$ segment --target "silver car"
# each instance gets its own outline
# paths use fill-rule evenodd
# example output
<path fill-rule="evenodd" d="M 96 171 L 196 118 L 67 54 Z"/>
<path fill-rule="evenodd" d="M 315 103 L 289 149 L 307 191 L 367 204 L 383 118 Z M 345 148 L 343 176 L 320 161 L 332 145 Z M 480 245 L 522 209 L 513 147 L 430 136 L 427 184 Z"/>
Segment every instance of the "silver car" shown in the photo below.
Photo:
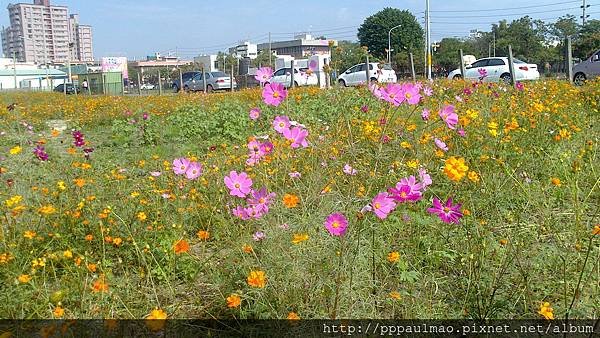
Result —
<path fill-rule="evenodd" d="M 600 50 L 597 50 L 586 60 L 583 61 L 573 67 L 573 73 L 574 75 L 573 80 L 576 85 L 583 85 L 586 80 L 592 79 L 600 76 Z"/>
<path fill-rule="evenodd" d="M 231 87 L 231 78 L 223 72 L 217 71 L 215 72 L 205 72 L 204 76 L 206 79 L 206 91 L 209 92 L 220 90 L 229 90 Z M 183 90 L 187 91 L 204 91 L 204 85 L 203 74 L 199 73 L 190 79 L 184 82 Z M 233 88 L 236 89 L 237 85 L 234 77 L 233 82 Z"/>

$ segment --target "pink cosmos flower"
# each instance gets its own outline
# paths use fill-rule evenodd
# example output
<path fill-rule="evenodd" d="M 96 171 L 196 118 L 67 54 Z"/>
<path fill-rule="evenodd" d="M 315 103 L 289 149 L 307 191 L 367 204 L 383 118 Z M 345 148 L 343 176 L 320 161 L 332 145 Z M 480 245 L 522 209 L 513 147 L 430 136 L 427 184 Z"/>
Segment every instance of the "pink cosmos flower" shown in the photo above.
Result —
<path fill-rule="evenodd" d="M 348 164 L 345 164 L 343 171 L 345 174 L 353 176 L 357 174 L 357 170 L 353 168 Z"/>
<path fill-rule="evenodd" d="M 154 177 L 158 177 L 161 176 L 161 172 L 157 171 L 152 171 L 154 172 L 150 172 L 150 175 Z"/>
<path fill-rule="evenodd" d="M 273 122 L 273 126 L 274 128 L 278 133 L 283 134 L 285 130 L 289 129 L 290 125 L 290 122 L 289 117 L 285 116 L 276 116 Z"/>
<path fill-rule="evenodd" d="M 254 233 L 253 238 L 254 241 L 260 241 L 264 239 L 265 239 L 266 236 L 264 232 L 262 231 L 258 231 Z"/>
<path fill-rule="evenodd" d="M 454 107 L 453 105 L 446 105 L 448 106 L 444 106 L 439 112 L 439 115 L 444 122 L 445 122 L 448 128 L 453 130 L 456 129 L 456 126 L 458 122 L 458 116 L 455 112 Z"/>
<path fill-rule="evenodd" d="M 428 97 L 433 95 L 433 90 L 428 86 L 427 86 L 423 88 L 423 92 L 425 96 L 429 96 Z"/>
<path fill-rule="evenodd" d="M 244 171 L 239 174 L 235 171 L 231 171 L 229 175 L 224 178 L 224 181 L 227 187 L 230 191 L 230 195 L 245 198 L 247 194 L 251 192 L 252 181 Z"/>
<path fill-rule="evenodd" d="M 202 170 L 202 165 L 196 162 L 190 162 L 188 167 L 185 173 L 187 178 L 190 180 L 193 180 L 199 177 L 202 173 L 203 169 Z"/>
<path fill-rule="evenodd" d="M 273 70 L 269 67 L 262 67 L 257 70 L 255 77 L 255 79 L 261 83 L 262 84 L 270 80 L 270 79 L 273 75 Z"/>
<path fill-rule="evenodd" d="M 262 212 L 267 213 L 269 210 L 269 206 L 272 202 L 276 195 L 275 193 L 268 193 L 266 187 L 264 187 L 257 191 L 252 190 L 249 197 L 247 201 L 249 205 L 254 207 L 258 212 Z"/>
<path fill-rule="evenodd" d="M 308 141 L 307 143 L 306 138 L 308 135 L 308 131 L 299 127 L 295 127 L 291 129 L 286 129 L 283 134 L 286 139 L 292 142 L 291 145 L 292 148 L 297 148 L 301 146 L 305 148 L 308 147 Z"/>
<path fill-rule="evenodd" d="M 284 230 L 288 230 L 289 229 L 289 225 L 288 223 L 284 223 L 279 226 L 279 227 Z"/>
<path fill-rule="evenodd" d="M 465 130 L 461 128 L 462 129 L 460 129 L 456 132 L 460 135 L 458 136 L 465 137 L 466 135 L 466 134 Z"/>
<path fill-rule="evenodd" d="M 389 214 L 395 209 L 396 205 L 393 199 L 390 198 L 387 192 L 382 192 L 375 196 L 371 204 L 372 210 L 379 219 L 386 219 Z"/>
<path fill-rule="evenodd" d="M 287 91 L 282 83 L 268 83 L 263 89 L 262 94 L 263 100 L 267 105 L 278 106 L 284 101 L 287 96 Z"/>
<path fill-rule="evenodd" d="M 435 145 L 440 149 L 445 152 L 448 151 L 448 147 L 445 142 L 437 138 L 435 138 L 434 141 Z"/>
<path fill-rule="evenodd" d="M 344 215 L 340 213 L 335 213 L 328 216 L 324 224 L 327 229 L 331 235 L 341 237 L 346 233 L 348 225 L 348 221 Z"/>
<path fill-rule="evenodd" d="M 360 110 L 364 113 L 367 113 L 369 111 L 369 107 L 366 105 L 362 105 L 364 106 L 361 106 Z"/>
<path fill-rule="evenodd" d="M 389 83 L 385 88 L 381 90 L 381 98 L 386 101 L 393 104 L 395 106 L 399 106 L 406 98 L 403 91 L 403 87 L 401 85 L 393 83 Z"/>
<path fill-rule="evenodd" d="M 245 220 L 249 219 L 249 217 L 245 209 L 241 206 L 237 206 L 236 208 L 232 209 L 232 211 L 231 211 L 234 216 L 243 220 Z"/>
<path fill-rule="evenodd" d="M 375 83 L 369 84 L 369 89 L 374 96 L 378 99 L 382 99 L 382 91 L 380 87 Z"/>
<path fill-rule="evenodd" d="M 486 77 L 488 76 L 487 70 L 484 68 L 479 68 L 478 71 L 479 75 L 479 79 L 482 80 Z"/>
<path fill-rule="evenodd" d="M 421 112 L 421 116 L 423 120 L 423 121 L 427 122 L 429 120 L 430 114 L 430 110 L 428 109 L 423 109 L 422 114 Z"/>
<path fill-rule="evenodd" d="M 406 185 L 410 188 L 410 192 L 411 194 L 415 193 L 419 193 L 422 189 L 422 184 L 417 182 L 416 177 L 412 175 L 407 178 L 402 178 L 399 183 L 402 185 Z"/>
<path fill-rule="evenodd" d="M 415 105 L 419 103 L 421 98 L 420 91 L 420 87 L 416 85 L 414 85 L 410 83 L 406 83 L 402 85 L 402 90 L 401 90 L 405 100 L 409 105 Z"/>
<path fill-rule="evenodd" d="M 291 172 L 288 174 L 290 178 L 299 178 L 301 177 L 301 173 L 300 173 L 296 171 L 295 172 Z"/>
<path fill-rule="evenodd" d="M 249 118 L 252 120 L 256 120 L 260 117 L 261 111 L 259 108 L 252 108 L 249 113 Z"/>
<path fill-rule="evenodd" d="M 457 204 L 453 205 L 452 198 L 449 198 L 443 206 L 439 199 L 435 198 L 433 200 L 433 207 L 426 209 L 430 213 L 435 214 L 445 223 L 451 223 L 458 224 L 461 217 L 463 216 L 460 210 L 462 204 Z"/>
<path fill-rule="evenodd" d="M 432 184 L 432 180 L 430 175 L 428 174 L 426 169 L 422 168 L 420 168 L 418 172 L 419 176 L 420 183 L 423 190 L 426 190 L 427 187 Z"/>
<path fill-rule="evenodd" d="M 190 161 L 186 158 L 178 158 L 173 161 L 173 170 L 176 175 L 181 175 L 185 174 L 190 164 Z"/>

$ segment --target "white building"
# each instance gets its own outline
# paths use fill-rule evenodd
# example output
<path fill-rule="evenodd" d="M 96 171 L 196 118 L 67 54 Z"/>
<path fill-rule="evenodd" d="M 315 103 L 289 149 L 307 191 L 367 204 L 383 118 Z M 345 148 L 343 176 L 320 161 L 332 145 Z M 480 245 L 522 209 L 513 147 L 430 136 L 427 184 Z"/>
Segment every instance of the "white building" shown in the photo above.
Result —
<path fill-rule="evenodd" d="M 233 55 L 238 58 L 245 58 L 256 59 L 258 54 L 258 49 L 256 44 L 253 44 L 247 41 L 244 41 L 237 45 L 237 46 L 229 48 L 229 53 Z"/>
<path fill-rule="evenodd" d="M 219 67 L 219 63 L 218 56 L 216 55 L 201 55 L 197 57 L 194 57 L 194 62 L 202 65 L 205 67 L 205 71 L 210 72 L 212 72 L 220 70 Z"/>
<path fill-rule="evenodd" d="M 45 63 L 55 62 L 62 63 L 68 60 L 84 62 L 93 61 L 93 50 L 92 31 L 90 26 L 79 24 L 79 16 L 69 14 L 67 6 L 58 6 L 50 5 L 50 0 L 34 0 L 33 4 L 18 3 L 8 5 L 10 26 L 2 29 L 2 45 L 4 56 L 9 57 L 15 56 L 20 61 L 26 62 Z"/>

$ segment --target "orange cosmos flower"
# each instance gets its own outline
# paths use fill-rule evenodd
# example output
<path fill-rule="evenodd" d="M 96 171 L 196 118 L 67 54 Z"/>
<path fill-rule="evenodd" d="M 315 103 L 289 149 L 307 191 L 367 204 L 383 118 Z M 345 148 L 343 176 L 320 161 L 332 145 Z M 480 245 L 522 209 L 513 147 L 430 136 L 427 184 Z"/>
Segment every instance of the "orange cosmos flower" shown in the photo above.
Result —
<path fill-rule="evenodd" d="M 247 278 L 247 282 L 249 286 L 259 288 L 264 288 L 266 284 L 266 279 L 265 272 L 260 270 L 254 270 L 252 271 L 251 271 Z"/>
<path fill-rule="evenodd" d="M 185 240 L 180 240 L 176 242 L 173 247 L 174 252 L 178 255 L 185 252 L 188 252 L 190 247 L 188 242 Z"/>
<path fill-rule="evenodd" d="M 230 308 L 236 308 L 240 306 L 241 302 L 241 298 L 236 294 L 232 294 L 226 299 L 227 301 L 227 306 Z"/>

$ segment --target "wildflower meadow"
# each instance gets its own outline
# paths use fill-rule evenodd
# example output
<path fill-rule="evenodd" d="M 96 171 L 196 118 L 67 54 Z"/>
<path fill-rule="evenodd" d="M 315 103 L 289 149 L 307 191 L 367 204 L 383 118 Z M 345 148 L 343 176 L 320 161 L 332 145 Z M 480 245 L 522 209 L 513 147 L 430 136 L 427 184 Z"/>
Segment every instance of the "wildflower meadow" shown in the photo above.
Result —
<path fill-rule="evenodd" d="M 600 301 L 600 83 L 591 81 L 581 89 L 560 81 L 521 83 L 515 86 L 458 80 L 363 86 L 358 88 L 286 88 L 276 83 L 232 93 L 171 95 L 157 97 L 65 96 L 59 93 L 3 93 L 0 111 L 0 312 L 4 318 L 118 318 L 122 319 L 209 318 L 265 319 L 414 318 L 524 319 L 599 318 Z"/>

